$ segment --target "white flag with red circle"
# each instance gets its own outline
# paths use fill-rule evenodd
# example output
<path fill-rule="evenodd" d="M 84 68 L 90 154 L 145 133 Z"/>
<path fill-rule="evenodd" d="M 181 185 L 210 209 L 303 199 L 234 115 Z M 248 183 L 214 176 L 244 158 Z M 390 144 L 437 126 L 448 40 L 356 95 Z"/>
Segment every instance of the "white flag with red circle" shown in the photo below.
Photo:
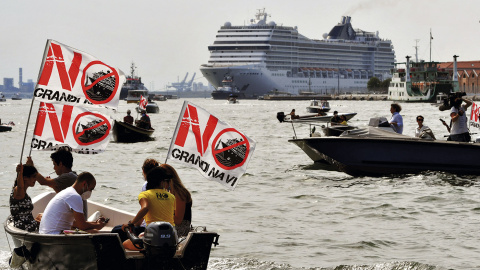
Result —
<path fill-rule="evenodd" d="M 49 103 L 62 104 L 74 106 L 85 105 L 95 105 L 117 109 L 120 94 L 122 86 L 125 81 L 125 76 L 122 71 L 109 65 L 86 53 L 53 40 L 48 40 L 43 59 L 38 82 L 34 91 L 34 96 L 37 100 Z"/>
<path fill-rule="evenodd" d="M 141 95 L 139 103 L 139 108 L 143 110 L 146 110 L 146 107 L 148 103 L 148 100 L 142 95 Z"/>
<path fill-rule="evenodd" d="M 40 104 L 33 136 L 31 144 L 31 148 L 38 150 L 56 150 L 60 147 L 67 146 L 74 152 L 82 154 L 96 154 L 104 151 L 109 143 L 111 137 L 114 120 L 109 117 L 97 112 L 92 112 L 83 107 L 58 104 L 54 104 L 41 102 Z"/>
<path fill-rule="evenodd" d="M 175 132 L 172 139 L 168 154 L 167 159 L 179 162 L 185 165 L 197 168 L 203 176 L 210 180 L 217 181 L 232 190 L 236 187 L 239 178 L 245 173 L 248 164 L 252 157 L 255 148 L 256 142 L 240 131 L 219 119 L 205 110 L 185 100 L 182 108 Z"/>

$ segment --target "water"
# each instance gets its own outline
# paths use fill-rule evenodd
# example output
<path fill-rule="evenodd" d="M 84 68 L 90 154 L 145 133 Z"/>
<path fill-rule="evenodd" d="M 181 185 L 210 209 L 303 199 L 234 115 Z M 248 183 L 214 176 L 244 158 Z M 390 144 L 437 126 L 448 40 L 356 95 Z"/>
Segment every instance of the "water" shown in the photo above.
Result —
<path fill-rule="evenodd" d="M 241 100 L 239 104 L 228 104 L 224 101 L 205 99 L 190 100 L 257 140 L 257 147 L 245 175 L 240 179 L 235 191 L 228 191 L 220 184 L 204 179 L 196 170 L 173 163 L 193 197 L 193 224 L 218 232 L 220 245 L 212 250 L 209 269 L 430 269 L 480 269 L 478 228 L 480 224 L 480 177 L 461 177 L 440 173 L 374 178 L 367 177 L 355 178 L 320 164 L 315 164 L 296 146 L 286 141 L 294 135 L 291 124 L 279 123 L 275 116 L 278 111 L 289 112 L 293 108 L 302 113 L 309 101 L 271 101 Z M 143 182 L 140 170 L 144 158 L 152 157 L 164 162 L 183 99 L 158 102 L 161 114 L 151 114 L 156 140 L 144 143 L 126 144 L 110 143 L 106 152 L 95 156 L 74 155 L 74 171 L 91 171 L 97 179 L 97 186 L 91 199 L 135 213 L 139 208 L 136 198 Z M 8 198 L 15 175 L 15 166 L 19 161 L 30 100 L 12 101 L 0 104 L 0 117 L 3 122 L 13 121 L 17 124 L 12 132 L 0 133 L 1 158 L 0 169 L 0 217 L 3 221 L 9 215 Z M 431 127 L 438 139 L 448 133 L 437 118 L 448 118 L 448 112 L 441 112 L 431 104 L 403 104 L 404 134 L 414 134 L 416 116 L 421 113 L 425 118 L 425 124 Z M 370 117 L 389 116 L 390 101 L 331 101 L 332 110 L 359 113 L 350 123 L 356 125 L 366 125 Z M 54 174 L 49 152 L 33 151 L 32 156 L 39 171 L 45 175 Z M 7 261 L 11 239 L 7 240 L 2 225 L 0 235 L 0 269 L 8 269 Z M 120 120 L 127 110 L 135 107 L 122 101 L 116 114 L 110 114 Z M 27 135 L 27 145 L 32 136 L 38 105 L 36 101 Z M 27 191 L 32 197 L 50 188 L 37 185 Z M 295 130 L 300 137 L 308 134 L 308 126 L 296 125 Z"/>

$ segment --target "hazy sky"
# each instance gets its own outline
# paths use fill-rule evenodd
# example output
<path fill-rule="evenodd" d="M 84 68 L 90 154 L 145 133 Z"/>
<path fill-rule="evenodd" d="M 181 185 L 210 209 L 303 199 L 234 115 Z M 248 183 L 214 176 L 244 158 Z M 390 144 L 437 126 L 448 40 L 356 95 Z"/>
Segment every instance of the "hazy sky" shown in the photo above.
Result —
<path fill-rule="evenodd" d="M 378 31 L 381 38 L 393 40 L 397 61 L 404 61 L 406 54 L 414 57 L 417 38 L 420 58 L 429 60 L 429 35 L 432 28 L 432 61 L 452 61 L 453 54 L 460 55 L 459 61 L 480 60 L 480 0 L 474 0 L 394 0 L 244 0 L 240 1 L 220 0 L 197 0 L 193 1 L 179 0 L 104 0 L 67 0 L 40 1 L 36 0 L 4 0 L 0 12 L 1 23 L 0 78 L 13 77 L 15 86 L 18 86 L 18 68 L 22 66 L 24 81 L 37 78 L 46 41 L 52 39 L 86 52 L 109 64 L 129 74 L 131 62 L 135 62 L 138 74 L 150 90 L 163 90 L 165 85 L 183 78 L 186 72 L 197 73 L 196 82 L 206 82 L 199 70 L 201 64 L 207 63 L 209 57 L 208 46 L 212 44 L 219 28 L 228 21 L 235 25 L 243 25 L 253 18 L 257 9 L 264 8 L 271 16 L 269 20 L 285 26 L 297 26 L 301 34 L 313 39 L 319 39 L 340 21 L 342 15 L 352 16 L 352 27 L 368 31 Z"/>

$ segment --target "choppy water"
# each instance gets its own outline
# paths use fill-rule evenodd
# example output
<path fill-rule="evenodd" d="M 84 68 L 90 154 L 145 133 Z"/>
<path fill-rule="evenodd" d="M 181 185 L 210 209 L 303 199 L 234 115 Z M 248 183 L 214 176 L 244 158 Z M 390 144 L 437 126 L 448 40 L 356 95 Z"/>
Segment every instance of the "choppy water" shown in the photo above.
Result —
<path fill-rule="evenodd" d="M 331 170 L 328 166 L 315 164 L 296 146 L 286 141 L 293 136 L 292 125 L 277 122 L 276 115 L 278 111 L 288 112 L 294 107 L 299 113 L 308 105 L 308 101 L 271 101 L 241 100 L 239 104 L 228 104 L 224 101 L 192 98 L 192 102 L 246 133 L 257 141 L 257 147 L 246 173 L 240 180 L 235 191 L 227 191 L 220 184 L 206 180 L 194 169 L 173 163 L 185 184 L 193 192 L 193 225 L 202 225 L 220 234 L 220 245 L 212 250 L 209 270 L 236 269 L 455 269 L 479 269 L 480 177 L 461 177 L 440 173 L 377 178 L 354 178 L 343 173 Z M 138 210 L 137 196 L 143 181 L 139 172 L 144 158 L 152 157 L 164 162 L 183 99 L 158 102 L 162 114 L 150 115 L 155 129 L 156 141 L 132 144 L 110 143 L 107 152 L 94 156 L 74 155 L 74 171 L 91 171 L 97 177 L 97 187 L 92 196 L 93 200 L 133 212 Z M 15 175 L 15 166 L 19 161 L 30 100 L 9 101 L 0 104 L 0 117 L 3 122 L 14 121 L 17 125 L 12 132 L 0 133 L 1 160 L 0 165 L 0 219 L 5 220 L 9 213 L 8 198 Z M 414 134 L 415 116 L 421 113 L 425 118 L 425 124 L 431 127 L 439 139 L 448 133 L 437 118 L 449 115 L 428 104 L 403 104 L 404 134 Z M 359 113 L 350 122 L 356 125 L 366 125 L 370 117 L 380 116 L 390 117 L 388 101 L 330 101 L 333 110 Z M 53 166 L 49 158 L 50 152 L 34 151 L 32 155 L 38 169 L 43 174 L 53 173 Z M 8 269 L 7 261 L 11 239 L 7 239 L 2 225 L 0 229 L 0 269 Z M 27 145 L 32 136 L 38 105 L 36 101 L 27 135 Z M 121 119 L 127 109 L 135 107 L 122 101 L 114 118 Z M 38 184 L 27 191 L 33 196 L 49 189 Z M 307 134 L 309 126 L 295 126 L 296 133 L 302 136 Z"/>

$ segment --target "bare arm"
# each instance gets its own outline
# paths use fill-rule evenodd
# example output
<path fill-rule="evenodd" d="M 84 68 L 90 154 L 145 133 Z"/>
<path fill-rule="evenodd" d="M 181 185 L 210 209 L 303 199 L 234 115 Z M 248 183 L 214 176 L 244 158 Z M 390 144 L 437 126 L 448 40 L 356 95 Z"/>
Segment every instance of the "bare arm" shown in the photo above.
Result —
<path fill-rule="evenodd" d="M 463 98 L 462 100 L 466 103 L 465 108 L 465 110 L 470 106 L 472 105 L 472 101 L 471 101 L 467 99 Z"/>
<path fill-rule="evenodd" d="M 57 194 L 60 190 L 58 188 L 56 183 L 55 180 L 47 176 L 48 177 L 45 177 L 41 174 L 38 172 L 36 176 L 36 181 L 41 185 L 45 185 L 51 187 Z M 31 166 L 35 166 L 34 165 L 33 161 L 30 155 L 27 159 L 26 164 Z"/>
<path fill-rule="evenodd" d="M 17 167 L 16 172 L 17 170 L 17 183 L 15 187 L 14 188 L 13 195 L 14 199 L 19 200 L 24 199 L 25 195 L 24 181 L 23 176 L 23 166 L 22 164 L 18 164 Z"/>
<path fill-rule="evenodd" d="M 149 206 L 148 201 L 146 198 L 142 198 L 139 202 L 141 207 L 142 208 L 138 211 L 136 216 L 130 221 L 126 224 L 123 224 L 122 226 L 122 230 L 123 230 L 127 227 L 128 227 L 128 223 L 135 224 L 138 224 L 142 222 L 144 217 L 148 212 L 149 210 Z"/>
<path fill-rule="evenodd" d="M 105 223 L 100 221 L 94 222 L 90 222 L 86 221 L 83 213 L 78 213 L 80 212 L 73 211 L 75 220 L 75 227 L 76 227 L 82 230 L 98 229 L 98 230 L 102 229 L 105 225 Z"/>
<path fill-rule="evenodd" d="M 174 222 L 177 226 L 178 225 L 183 221 L 186 207 L 186 202 L 179 197 L 181 196 L 176 196 L 176 208 L 174 214 Z"/>

